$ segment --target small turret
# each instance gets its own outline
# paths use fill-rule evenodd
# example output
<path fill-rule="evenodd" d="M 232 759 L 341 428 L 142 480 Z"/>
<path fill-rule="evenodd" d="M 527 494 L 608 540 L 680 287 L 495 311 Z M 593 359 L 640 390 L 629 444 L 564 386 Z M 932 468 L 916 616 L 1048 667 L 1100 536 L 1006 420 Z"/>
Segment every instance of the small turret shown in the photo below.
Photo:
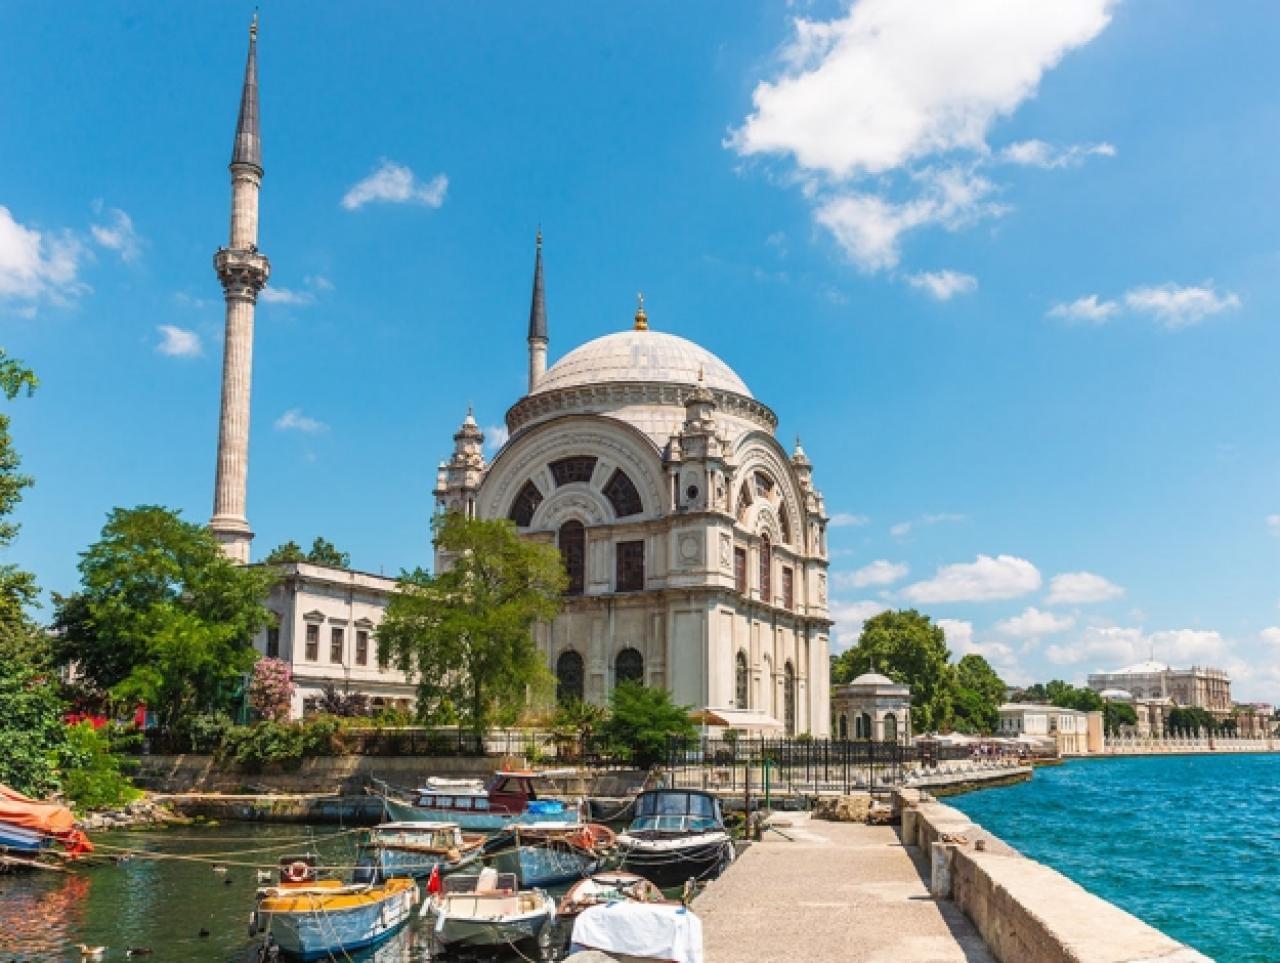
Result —
<path fill-rule="evenodd" d="M 542 253 L 542 235 L 539 228 L 536 238 L 535 264 L 528 331 L 529 361 L 528 392 L 532 393 L 545 373 L 547 364 L 548 332 L 544 287 Z"/>

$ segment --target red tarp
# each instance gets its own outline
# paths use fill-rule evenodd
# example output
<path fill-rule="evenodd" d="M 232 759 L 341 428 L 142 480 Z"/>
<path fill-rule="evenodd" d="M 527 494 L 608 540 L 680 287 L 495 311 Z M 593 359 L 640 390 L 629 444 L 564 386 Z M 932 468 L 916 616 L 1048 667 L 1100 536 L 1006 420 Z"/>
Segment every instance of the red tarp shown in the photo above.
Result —
<path fill-rule="evenodd" d="M 58 838 L 71 858 L 94 850 L 86 835 L 74 828 L 74 815 L 66 806 L 36 801 L 0 783 L 0 820 L 21 827 L 42 832 Z"/>

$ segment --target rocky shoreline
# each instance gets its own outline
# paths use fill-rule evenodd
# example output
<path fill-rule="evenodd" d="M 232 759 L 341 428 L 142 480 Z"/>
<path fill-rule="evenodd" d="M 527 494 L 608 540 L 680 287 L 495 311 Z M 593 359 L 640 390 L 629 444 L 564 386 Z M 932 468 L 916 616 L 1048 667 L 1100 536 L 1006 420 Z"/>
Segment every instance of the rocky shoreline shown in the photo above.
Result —
<path fill-rule="evenodd" d="M 168 805 L 155 801 L 148 795 L 130 803 L 122 808 L 85 814 L 77 819 L 76 826 L 83 831 L 89 832 L 128 828 L 155 827 L 190 824 L 192 820 L 188 817 L 177 814 Z"/>

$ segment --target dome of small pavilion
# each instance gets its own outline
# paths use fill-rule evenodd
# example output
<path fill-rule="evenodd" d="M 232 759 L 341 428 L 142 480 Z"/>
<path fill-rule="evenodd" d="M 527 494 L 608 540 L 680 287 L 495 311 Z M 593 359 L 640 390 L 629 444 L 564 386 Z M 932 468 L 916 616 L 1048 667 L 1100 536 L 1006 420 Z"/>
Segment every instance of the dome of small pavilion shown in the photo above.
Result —
<path fill-rule="evenodd" d="M 900 685 L 881 673 L 868 672 L 861 675 L 852 680 L 851 685 L 866 686 L 895 686 Z"/>
<path fill-rule="evenodd" d="M 599 337 L 572 350 L 548 369 L 536 385 L 533 395 L 567 388 L 610 383 L 667 383 L 697 385 L 700 379 L 706 387 L 753 398 L 748 386 L 728 364 L 700 345 L 676 335 L 650 330 L 628 330 Z"/>

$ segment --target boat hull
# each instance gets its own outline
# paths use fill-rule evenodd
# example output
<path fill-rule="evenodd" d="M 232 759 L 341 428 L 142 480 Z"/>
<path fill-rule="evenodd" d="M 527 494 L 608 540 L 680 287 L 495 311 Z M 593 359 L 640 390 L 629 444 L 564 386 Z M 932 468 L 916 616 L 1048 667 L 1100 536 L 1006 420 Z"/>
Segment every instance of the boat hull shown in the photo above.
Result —
<path fill-rule="evenodd" d="M 538 894 L 538 906 L 524 912 L 501 915 L 453 915 L 441 909 L 441 904 L 432 899 L 424 907 L 424 915 L 435 943 L 442 947 L 475 946 L 506 946 L 526 941 L 538 941 L 555 916 L 555 903 L 544 894 Z"/>
<path fill-rule="evenodd" d="M 545 845 L 541 846 L 519 846 L 516 857 L 521 885 L 526 888 L 554 886 L 577 881 L 598 871 L 603 861 L 598 855 L 572 849 Z"/>
<path fill-rule="evenodd" d="M 733 860 L 735 852 L 732 841 L 726 833 L 716 833 L 689 839 L 669 839 L 647 840 L 622 834 L 617 841 L 622 855 L 620 868 L 645 877 L 664 890 L 682 886 L 690 879 L 702 881 L 717 878 Z"/>
<path fill-rule="evenodd" d="M 347 906 L 336 905 L 336 898 L 327 897 L 315 900 L 314 908 L 274 912 L 263 910 L 270 934 L 283 953 L 301 960 L 321 959 L 376 944 L 389 937 L 409 919 L 417 900 L 416 884 L 387 895 L 384 899 Z"/>
<path fill-rule="evenodd" d="M 0 849 L 27 854 L 36 854 L 52 846 L 53 840 L 45 834 L 38 831 L 0 821 Z"/>
<path fill-rule="evenodd" d="M 385 875 L 389 877 L 396 876 L 409 876 L 415 878 L 428 878 L 434 869 L 437 865 L 442 876 L 476 865 L 483 853 L 479 847 L 462 853 L 459 859 L 451 861 L 445 855 L 398 848 L 390 845 L 371 844 L 368 848 L 379 853 Z"/>

